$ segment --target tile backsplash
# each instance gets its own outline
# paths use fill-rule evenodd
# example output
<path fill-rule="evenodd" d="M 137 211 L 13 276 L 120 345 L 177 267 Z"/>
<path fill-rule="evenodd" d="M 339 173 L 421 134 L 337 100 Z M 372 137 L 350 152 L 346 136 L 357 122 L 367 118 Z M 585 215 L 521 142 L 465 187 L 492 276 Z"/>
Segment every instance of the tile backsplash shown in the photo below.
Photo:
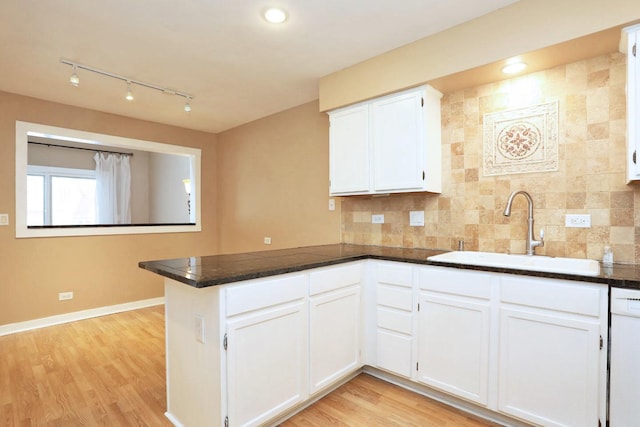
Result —
<path fill-rule="evenodd" d="M 443 194 L 413 193 L 378 197 L 362 196 L 342 198 L 342 242 L 372 245 L 457 249 L 459 239 L 463 239 L 467 250 L 524 253 L 527 228 L 527 204 L 522 196 L 514 200 L 511 217 L 505 217 L 502 213 L 510 193 L 516 189 L 530 192 L 534 202 L 535 236 L 539 236 L 541 227 L 545 232 L 545 246 L 536 250 L 536 254 L 580 258 L 601 259 L 606 244 L 613 248 L 615 262 L 640 262 L 637 238 L 640 234 L 640 185 L 627 185 L 625 177 L 626 157 L 625 150 L 626 116 L 625 86 L 626 78 L 626 57 L 620 53 L 612 53 L 515 78 L 449 93 L 442 98 L 442 162 Z M 490 176 L 483 176 L 483 114 L 545 103 L 558 100 L 558 133 L 559 171 Z M 591 228 L 565 228 L 565 214 L 591 214 Z M 408 225 L 411 210 L 424 210 L 426 225 L 416 227 Z M 371 224 L 371 214 L 385 214 L 385 224 Z"/>

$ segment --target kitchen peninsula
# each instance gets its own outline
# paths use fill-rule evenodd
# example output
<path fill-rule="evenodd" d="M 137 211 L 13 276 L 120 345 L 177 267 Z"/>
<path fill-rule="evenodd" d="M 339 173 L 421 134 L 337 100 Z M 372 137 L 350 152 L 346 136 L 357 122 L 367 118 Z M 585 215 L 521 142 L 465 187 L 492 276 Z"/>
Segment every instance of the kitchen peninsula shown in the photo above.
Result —
<path fill-rule="evenodd" d="M 590 426 L 606 418 L 607 317 L 609 286 L 640 288 L 640 273 L 632 266 L 618 265 L 593 277 L 437 263 L 426 259 L 447 251 L 338 244 L 271 251 L 141 262 L 140 267 L 165 277 L 167 356 L 167 417 L 177 426 L 218 425 L 256 425 L 276 423 L 361 372 L 366 371 L 497 422 L 512 424 L 555 422 Z M 538 390 L 552 388 L 558 391 L 550 399 L 530 399 Z M 556 355 L 534 355 L 551 344 L 564 358 L 555 360 Z M 540 332 L 543 342 L 539 345 L 519 338 Z M 509 355 L 533 354 L 532 358 L 507 359 Z M 543 368 L 549 375 L 538 375 Z"/>

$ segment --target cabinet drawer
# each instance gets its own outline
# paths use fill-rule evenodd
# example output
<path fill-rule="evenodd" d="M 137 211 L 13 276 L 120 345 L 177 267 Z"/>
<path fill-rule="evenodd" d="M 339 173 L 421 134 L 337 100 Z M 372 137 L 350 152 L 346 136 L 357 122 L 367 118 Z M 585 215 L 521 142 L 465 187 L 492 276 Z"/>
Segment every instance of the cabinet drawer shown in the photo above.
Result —
<path fill-rule="evenodd" d="M 412 334 L 412 314 L 388 310 L 383 308 L 378 308 L 377 313 L 377 325 L 378 327 L 405 334 L 410 335 Z"/>
<path fill-rule="evenodd" d="M 413 297 L 411 289 L 395 287 L 393 286 L 377 285 L 377 304 L 380 305 L 406 311 L 412 311 L 413 305 Z"/>
<path fill-rule="evenodd" d="M 230 286 L 226 289 L 226 304 L 227 316 L 232 316 L 250 311 L 264 308 L 303 298 L 306 294 L 307 276 L 303 274 L 292 276 L 282 277 L 275 279 L 258 280 L 245 284 L 238 284 Z"/>
<path fill-rule="evenodd" d="M 359 284 L 362 277 L 362 263 L 356 263 L 343 266 L 334 267 L 312 272 L 310 276 L 309 292 L 311 296 L 321 293 L 330 291 L 353 285 Z"/>
<path fill-rule="evenodd" d="M 600 315 L 600 308 L 601 290 L 599 286 L 588 284 L 549 279 L 504 277 L 501 284 L 500 298 L 502 302 L 542 308 L 596 317 Z"/>
<path fill-rule="evenodd" d="M 412 287 L 413 279 L 413 268 L 410 266 L 382 263 L 378 263 L 377 266 L 377 275 L 376 279 L 378 283 L 381 283 L 410 288 Z"/>
<path fill-rule="evenodd" d="M 470 272 L 459 269 L 451 268 L 419 268 L 418 281 L 420 289 L 437 291 L 452 294 L 486 299 L 490 299 L 491 295 L 491 284 L 494 279 L 491 275 L 475 272 Z"/>

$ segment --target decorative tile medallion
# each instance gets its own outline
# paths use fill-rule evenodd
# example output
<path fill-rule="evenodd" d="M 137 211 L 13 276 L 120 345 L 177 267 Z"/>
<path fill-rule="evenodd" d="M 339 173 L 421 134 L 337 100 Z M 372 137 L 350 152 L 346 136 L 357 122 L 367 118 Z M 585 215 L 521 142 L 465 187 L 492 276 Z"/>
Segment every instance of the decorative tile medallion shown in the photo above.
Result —
<path fill-rule="evenodd" d="M 558 171 L 558 101 L 547 103 L 528 107 L 485 114 L 483 118 L 483 166 L 484 176 L 490 176 L 523 173 Z"/>

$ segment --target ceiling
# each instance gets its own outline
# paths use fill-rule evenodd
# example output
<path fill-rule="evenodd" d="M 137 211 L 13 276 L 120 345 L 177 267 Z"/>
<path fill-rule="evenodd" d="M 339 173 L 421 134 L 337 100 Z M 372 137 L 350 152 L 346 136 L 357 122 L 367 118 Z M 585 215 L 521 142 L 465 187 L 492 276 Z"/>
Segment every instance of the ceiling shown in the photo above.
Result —
<path fill-rule="evenodd" d="M 385 52 L 509 5 L 517 0 L 228 0 L 1 0 L 0 5 L 1 72 L 0 90 L 76 106 L 177 126 L 216 133 L 295 106 L 317 99 L 319 78 Z M 191 113 L 183 111 L 184 98 L 137 86 L 131 87 L 136 100 L 125 101 L 126 83 L 79 69 L 80 86 L 70 86 L 71 67 L 61 63 L 61 58 L 125 77 L 194 95 Z M 289 13 L 289 19 L 282 25 L 269 24 L 260 15 L 268 6 L 281 6 Z"/>

